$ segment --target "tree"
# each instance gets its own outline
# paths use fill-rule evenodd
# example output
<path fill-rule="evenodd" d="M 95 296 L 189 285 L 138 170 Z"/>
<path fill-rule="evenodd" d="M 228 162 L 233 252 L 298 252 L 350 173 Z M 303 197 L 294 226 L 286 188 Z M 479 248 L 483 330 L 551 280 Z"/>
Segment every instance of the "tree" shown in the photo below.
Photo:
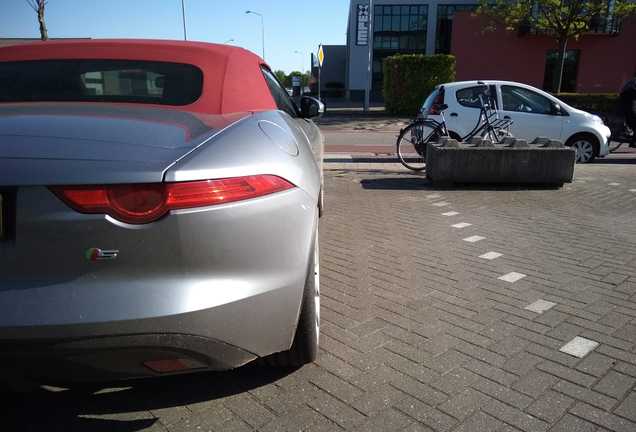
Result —
<path fill-rule="evenodd" d="M 281 70 L 276 70 L 274 73 L 280 83 L 284 84 L 287 78 L 287 76 L 285 72 Z"/>
<path fill-rule="evenodd" d="M 310 79 L 310 73 L 308 72 L 293 71 L 286 77 L 285 86 L 290 87 L 292 87 L 292 78 L 296 76 L 300 77 L 301 79 L 301 86 L 305 88 L 308 84 Z"/>
<path fill-rule="evenodd" d="M 606 19 L 620 19 L 636 12 L 636 3 L 623 0 L 604 1 L 600 0 L 521 0 L 517 1 L 501 0 L 481 0 L 477 13 L 490 18 L 489 28 L 495 28 L 498 24 L 502 25 L 508 30 L 517 31 L 521 33 L 533 29 L 552 37 L 556 40 L 558 47 L 558 71 L 556 75 L 554 88 L 558 94 L 561 90 L 563 74 L 568 42 L 573 39 L 577 39 L 600 21 Z"/>
<path fill-rule="evenodd" d="M 48 32 L 46 27 L 45 18 L 45 8 L 49 0 L 26 0 L 27 3 L 37 14 L 39 24 L 39 28 L 41 40 L 48 40 Z"/>

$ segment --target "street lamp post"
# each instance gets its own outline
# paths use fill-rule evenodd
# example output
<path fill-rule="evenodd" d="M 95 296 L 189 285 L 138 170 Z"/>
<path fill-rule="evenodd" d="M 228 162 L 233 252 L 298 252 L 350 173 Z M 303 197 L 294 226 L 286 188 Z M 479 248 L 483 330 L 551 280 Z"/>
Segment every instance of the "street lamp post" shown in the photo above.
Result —
<path fill-rule="evenodd" d="M 244 13 L 248 14 L 252 14 L 260 17 L 261 21 L 262 39 L 262 56 L 265 61 L 265 39 L 264 20 L 264 16 L 260 13 L 254 11 L 248 10 Z"/>
<path fill-rule="evenodd" d="M 372 76 L 373 50 L 373 0 L 369 0 L 369 23 L 368 30 L 369 28 L 368 44 L 369 50 L 368 54 L 367 77 L 367 87 L 365 92 L 364 107 L 364 111 L 368 111 L 370 107 L 370 95 L 373 81 Z"/>
<path fill-rule="evenodd" d="M 182 15 L 183 29 L 184 40 L 187 40 L 186 22 L 185 9 L 185 0 L 181 0 L 182 11 Z"/>

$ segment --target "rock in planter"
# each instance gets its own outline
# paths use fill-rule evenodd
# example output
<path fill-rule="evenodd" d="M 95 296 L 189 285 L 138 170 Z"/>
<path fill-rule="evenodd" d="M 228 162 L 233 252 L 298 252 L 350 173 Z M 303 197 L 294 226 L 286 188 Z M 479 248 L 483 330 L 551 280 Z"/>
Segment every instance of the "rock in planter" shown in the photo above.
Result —
<path fill-rule="evenodd" d="M 564 146 L 562 142 L 537 137 L 531 144 L 524 140 L 507 139 L 505 145 L 493 145 L 489 140 L 477 139 L 468 144 L 460 143 L 452 139 L 444 138 L 437 143 L 429 143 L 427 150 L 426 175 L 432 182 L 525 185 L 560 185 L 573 179 L 575 160 L 575 150 Z"/>

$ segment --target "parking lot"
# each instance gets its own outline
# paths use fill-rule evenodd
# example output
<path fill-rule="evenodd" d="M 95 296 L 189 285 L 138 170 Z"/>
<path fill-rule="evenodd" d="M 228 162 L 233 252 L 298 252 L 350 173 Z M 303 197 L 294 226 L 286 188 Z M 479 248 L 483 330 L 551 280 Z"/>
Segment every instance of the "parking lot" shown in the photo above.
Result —
<path fill-rule="evenodd" d="M 576 181 L 559 189 L 476 188 L 472 187 L 434 188 L 421 176 L 394 165 L 329 165 L 326 174 L 326 213 L 321 223 L 321 354 L 317 362 L 295 371 L 277 372 L 257 365 L 226 373 L 209 373 L 151 381 L 97 391 L 43 391 L 26 395 L 10 394 L 2 430 L 183 431 L 304 430 L 315 431 L 356 430 L 461 431 L 636 431 L 636 166 L 636 159 L 626 156 L 576 168 Z M 559 351 L 575 337 L 586 338 L 592 351 L 581 358 Z"/>

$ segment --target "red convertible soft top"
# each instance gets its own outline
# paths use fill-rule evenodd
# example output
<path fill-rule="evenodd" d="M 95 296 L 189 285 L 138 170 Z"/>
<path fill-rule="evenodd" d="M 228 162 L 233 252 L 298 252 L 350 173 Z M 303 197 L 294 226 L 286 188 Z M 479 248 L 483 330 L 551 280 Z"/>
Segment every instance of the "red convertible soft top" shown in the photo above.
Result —
<path fill-rule="evenodd" d="M 275 110 L 276 105 L 261 71 L 261 67 L 266 65 L 260 57 L 242 48 L 231 46 L 199 42 L 151 40 L 103 40 L 52 41 L 31 43 L 0 48 L 0 61 L 58 60 L 79 59 L 136 60 L 170 62 L 194 65 L 203 72 L 203 86 L 201 97 L 191 104 L 175 108 L 188 111 L 215 114 L 225 114 L 235 112 Z"/>

